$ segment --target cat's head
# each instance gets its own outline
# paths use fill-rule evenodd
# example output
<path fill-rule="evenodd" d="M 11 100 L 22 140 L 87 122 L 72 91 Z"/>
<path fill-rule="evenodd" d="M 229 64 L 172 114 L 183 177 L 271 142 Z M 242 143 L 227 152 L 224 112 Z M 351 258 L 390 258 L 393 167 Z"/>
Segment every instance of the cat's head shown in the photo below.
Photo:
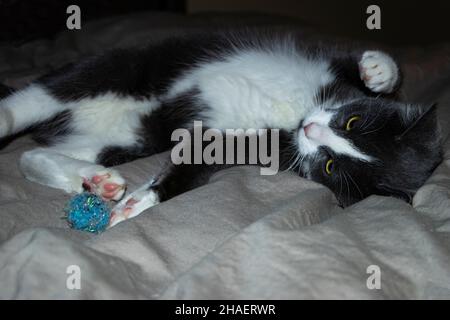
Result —
<path fill-rule="evenodd" d="M 302 172 L 306 177 L 329 187 L 343 206 L 347 206 L 373 194 L 399 197 L 409 202 L 416 190 L 422 185 L 442 159 L 442 154 L 435 105 L 428 107 L 412 105 L 380 99 L 368 98 L 353 101 L 337 107 L 324 107 L 308 116 L 300 125 L 296 133 L 296 143 L 302 159 Z"/>

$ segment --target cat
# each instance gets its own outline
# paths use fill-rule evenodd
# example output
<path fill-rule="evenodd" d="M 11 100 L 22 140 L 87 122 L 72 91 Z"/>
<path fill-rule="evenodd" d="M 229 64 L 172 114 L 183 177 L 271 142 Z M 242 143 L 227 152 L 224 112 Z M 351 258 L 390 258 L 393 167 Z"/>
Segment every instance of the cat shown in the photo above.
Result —
<path fill-rule="evenodd" d="M 165 151 L 172 147 L 171 134 L 177 128 L 192 128 L 193 120 L 201 120 L 206 127 L 221 130 L 237 128 L 255 128 L 280 129 L 280 156 L 281 168 L 322 184 L 333 191 L 341 206 L 348 206 L 371 195 L 393 196 L 409 201 L 417 189 L 422 185 L 442 159 L 442 150 L 436 115 L 436 106 L 415 105 L 399 101 L 398 94 L 402 82 L 401 69 L 389 54 L 379 50 L 346 50 L 333 46 L 306 44 L 291 34 L 236 32 L 173 38 L 139 48 L 117 49 L 64 67 L 38 79 L 19 91 L 12 92 L 0 101 L 0 138 L 29 129 L 43 146 L 23 153 L 19 166 L 28 180 L 69 192 L 82 192 L 85 188 L 109 200 L 119 201 L 112 211 L 110 226 L 137 215 L 152 206 L 206 183 L 211 174 L 228 166 L 222 165 L 170 165 L 137 190 L 126 196 L 126 182 L 112 166 Z"/>

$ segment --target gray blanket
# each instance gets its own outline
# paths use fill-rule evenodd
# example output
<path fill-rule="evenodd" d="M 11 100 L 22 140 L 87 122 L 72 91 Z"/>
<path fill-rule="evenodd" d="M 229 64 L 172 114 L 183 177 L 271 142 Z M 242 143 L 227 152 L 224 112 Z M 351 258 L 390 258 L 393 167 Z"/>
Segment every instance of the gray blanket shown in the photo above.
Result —
<path fill-rule="evenodd" d="M 414 197 L 412 206 L 394 198 L 373 196 L 343 210 L 339 207 L 332 193 L 323 186 L 300 178 L 290 173 L 281 173 L 275 176 L 261 176 L 255 167 L 233 168 L 216 173 L 207 185 L 155 206 L 139 216 L 97 235 L 71 230 L 63 219 L 63 208 L 71 195 L 27 181 L 22 177 L 17 164 L 21 153 L 36 146 L 28 137 L 21 137 L 0 151 L 0 298 L 75 299 L 98 298 L 137 299 L 250 299 L 357 298 L 450 298 L 450 141 L 446 140 L 446 159 Z M 39 41 L 16 48 L 0 48 L 0 80 L 19 87 L 34 77 L 56 66 L 107 47 L 124 45 L 196 29 L 223 22 L 223 17 L 180 18 L 169 15 L 142 14 L 137 16 L 103 20 L 87 26 L 79 33 L 63 33 L 54 40 Z M 450 116 L 450 46 L 443 45 L 427 48 L 394 48 L 406 73 L 406 97 L 412 101 L 439 101 L 439 111 L 444 137 L 448 135 Z M 127 180 L 131 191 L 157 172 L 166 155 L 162 154 L 128 163 L 117 168 Z M 71 286 L 79 270 L 80 290 Z M 247 21 L 257 25 L 261 20 L 246 17 Z"/>

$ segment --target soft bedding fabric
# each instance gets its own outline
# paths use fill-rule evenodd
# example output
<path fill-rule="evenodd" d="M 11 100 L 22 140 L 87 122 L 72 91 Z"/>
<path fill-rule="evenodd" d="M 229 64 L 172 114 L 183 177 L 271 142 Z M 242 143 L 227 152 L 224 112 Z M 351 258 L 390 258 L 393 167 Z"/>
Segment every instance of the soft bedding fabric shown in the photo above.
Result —
<path fill-rule="evenodd" d="M 275 176 L 259 176 L 259 168 L 245 167 L 228 169 L 215 175 L 209 184 L 154 207 L 134 219 L 129 220 L 99 235 L 70 230 L 62 218 L 64 205 L 71 196 L 61 191 L 41 186 L 23 179 L 17 165 L 20 154 L 36 145 L 27 137 L 21 137 L 0 151 L 0 298 L 75 299 L 98 298 L 137 299 L 215 299 L 390 298 L 450 298 L 450 143 L 446 140 L 446 159 L 414 197 L 412 206 L 396 199 L 374 196 L 345 209 L 339 208 L 333 195 L 325 187 L 297 177 L 290 173 L 281 173 Z M 52 40 L 34 42 L 15 49 L 0 48 L 0 79 L 18 87 L 30 79 L 55 66 L 92 52 L 98 52 L 113 44 L 139 42 L 150 35 L 156 38 L 179 32 L 181 20 L 184 31 L 199 28 L 214 21 L 222 22 L 222 18 L 182 18 L 151 13 L 100 21 L 85 27 L 90 31 L 78 34 L 65 33 Z M 446 138 L 450 121 L 450 65 L 449 45 L 423 49 L 411 48 L 396 49 L 401 62 L 406 69 L 406 97 L 413 101 L 439 101 L 440 121 Z M 117 167 L 133 190 L 157 170 L 167 157 L 166 153 Z M 81 271 L 81 290 L 69 290 L 66 285 L 68 276 L 67 267 L 78 265 Z M 369 290 L 366 284 L 368 276 L 367 267 L 377 265 L 381 272 L 381 290 Z M 252 18 L 255 25 L 261 22 L 256 18 Z"/>

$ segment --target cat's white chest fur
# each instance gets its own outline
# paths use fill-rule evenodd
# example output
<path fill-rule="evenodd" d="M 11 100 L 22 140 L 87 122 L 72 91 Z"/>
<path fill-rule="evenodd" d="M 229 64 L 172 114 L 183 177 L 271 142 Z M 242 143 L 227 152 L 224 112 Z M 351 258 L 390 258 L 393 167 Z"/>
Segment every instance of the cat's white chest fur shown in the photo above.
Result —
<path fill-rule="evenodd" d="M 324 61 L 314 61 L 295 53 L 274 50 L 273 52 L 265 51 L 244 51 L 230 56 L 223 61 L 208 63 L 199 66 L 178 81 L 172 90 L 173 94 L 195 88 L 199 90 L 199 98 L 209 107 L 205 113 L 207 126 L 218 129 L 241 128 L 277 128 L 292 129 L 296 127 L 301 119 L 314 107 L 315 96 L 319 89 L 333 80 L 333 76 L 329 71 L 329 64 Z"/>

